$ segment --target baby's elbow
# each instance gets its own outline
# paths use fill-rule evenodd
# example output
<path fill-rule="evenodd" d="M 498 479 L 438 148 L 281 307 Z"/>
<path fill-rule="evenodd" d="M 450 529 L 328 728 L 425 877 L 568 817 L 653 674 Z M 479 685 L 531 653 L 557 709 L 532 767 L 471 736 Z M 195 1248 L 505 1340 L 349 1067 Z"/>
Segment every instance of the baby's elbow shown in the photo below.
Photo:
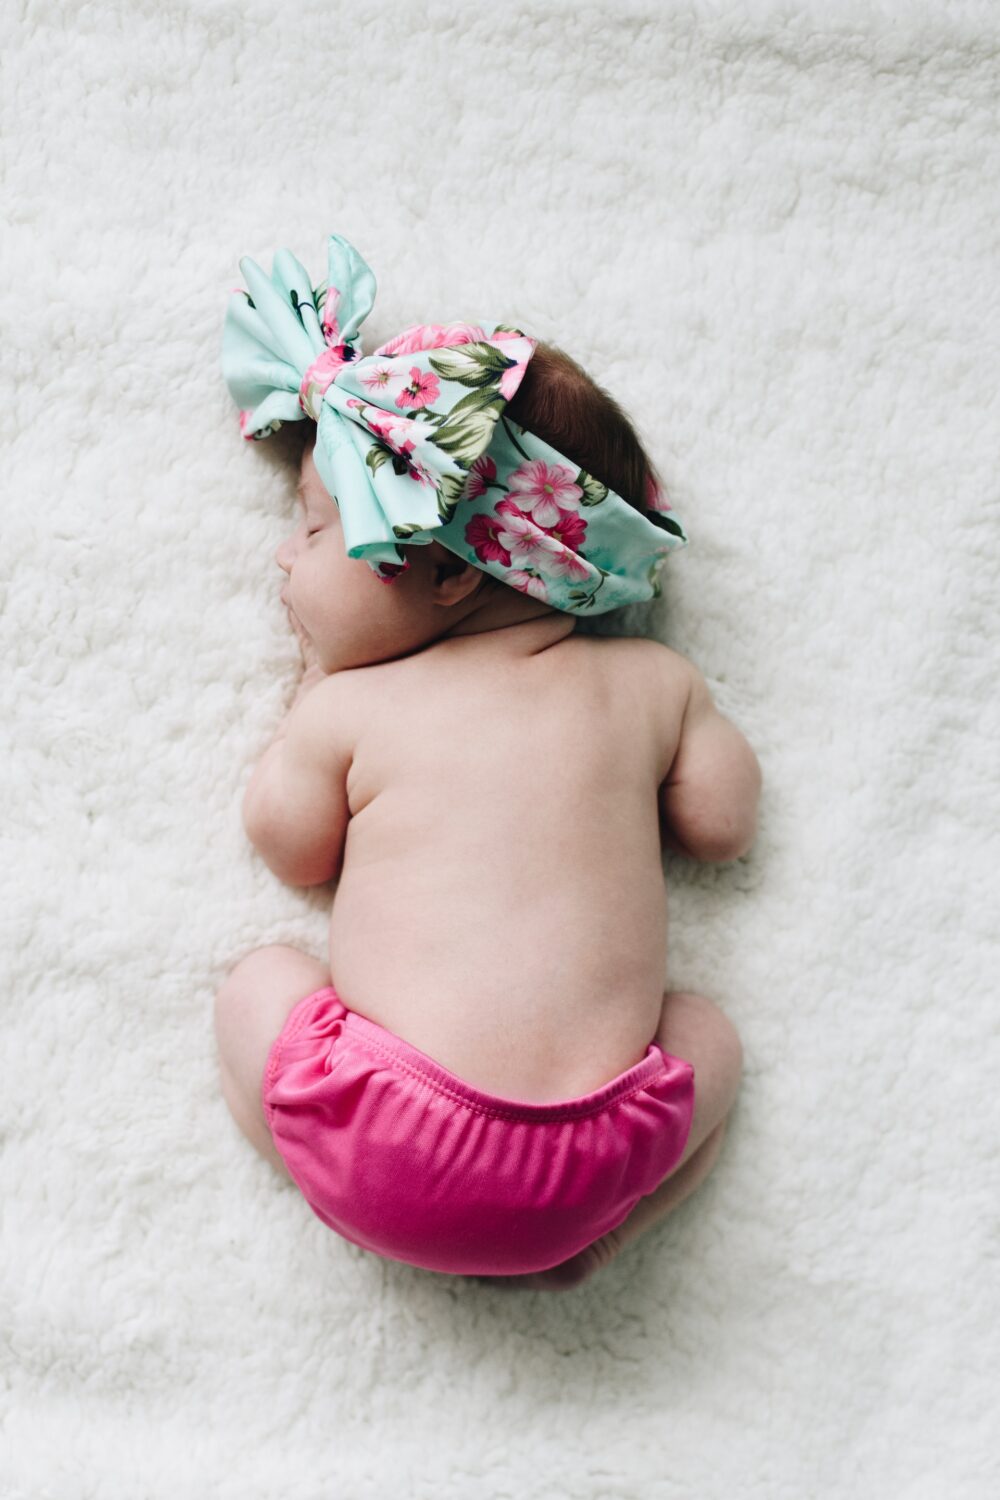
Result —
<path fill-rule="evenodd" d="M 759 760 L 744 738 L 744 752 L 736 780 L 731 813 L 720 823 L 718 852 L 708 856 L 720 864 L 727 864 L 734 859 L 740 859 L 752 849 L 757 836 L 757 815 L 763 778 Z"/>
<path fill-rule="evenodd" d="M 304 872 L 294 869 L 289 872 L 285 872 L 270 865 L 271 870 L 284 884 L 297 889 L 308 889 L 326 885 L 336 880 L 339 873 L 325 868 L 321 871 L 314 871 Z"/>
<path fill-rule="evenodd" d="M 756 821 L 753 827 L 740 838 L 736 840 L 720 862 L 728 863 L 743 858 L 749 854 L 756 840 Z"/>
<path fill-rule="evenodd" d="M 745 748 L 746 752 L 741 776 L 742 782 L 738 814 L 732 819 L 728 828 L 724 830 L 724 841 L 721 853 L 716 856 L 716 862 L 730 862 L 743 857 L 749 853 L 756 839 L 759 801 L 762 787 L 762 773 L 759 761 L 748 743 Z"/>
<path fill-rule="evenodd" d="M 757 833 L 757 795 L 744 801 L 739 811 L 720 817 L 718 811 L 686 830 L 686 845 L 691 856 L 701 861 L 718 864 L 730 863 L 746 856 L 754 845 Z"/>
<path fill-rule="evenodd" d="M 251 840 L 257 853 L 272 874 L 284 884 L 297 889 L 313 888 L 324 885 L 339 878 L 341 862 L 301 855 L 275 843 L 269 843 L 265 840 Z"/>
<path fill-rule="evenodd" d="M 744 857 L 750 852 L 756 837 L 756 825 L 751 828 L 729 833 L 720 833 L 699 841 L 696 857 L 701 861 L 716 864 L 727 864 Z"/>
<path fill-rule="evenodd" d="M 259 798 L 253 798 L 248 794 L 244 799 L 242 810 L 242 823 L 245 835 L 253 850 L 271 867 L 271 851 L 273 840 L 270 819 L 266 808 Z"/>
<path fill-rule="evenodd" d="M 243 799 L 243 831 L 255 851 L 270 871 L 289 885 L 297 885 L 297 880 L 289 880 L 289 872 L 285 867 L 282 845 L 277 837 L 278 828 L 269 799 L 262 788 L 249 785 Z"/>

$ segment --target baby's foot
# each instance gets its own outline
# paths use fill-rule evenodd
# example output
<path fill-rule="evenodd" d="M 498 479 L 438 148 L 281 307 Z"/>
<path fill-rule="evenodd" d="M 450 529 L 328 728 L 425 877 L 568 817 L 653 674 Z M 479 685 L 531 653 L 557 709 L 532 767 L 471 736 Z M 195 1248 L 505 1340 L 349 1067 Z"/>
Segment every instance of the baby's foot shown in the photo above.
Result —
<path fill-rule="evenodd" d="M 610 1263 L 622 1248 L 617 1232 L 614 1229 L 567 1260 L 544 1271 L 514 1276 L 487 1276 L 473 1278 L 507 1290 L 543 1290 L 562 1291 L 578 1287 L 597 1271 Z"/>

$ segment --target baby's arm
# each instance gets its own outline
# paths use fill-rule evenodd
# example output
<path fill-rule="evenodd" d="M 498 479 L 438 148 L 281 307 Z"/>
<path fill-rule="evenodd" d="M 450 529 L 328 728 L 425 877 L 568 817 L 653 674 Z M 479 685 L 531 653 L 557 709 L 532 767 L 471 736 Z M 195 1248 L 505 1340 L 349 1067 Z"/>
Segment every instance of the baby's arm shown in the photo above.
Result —
<path fill-rule="evenodd" d="M 345 688 L 340 674 L 324 675 L 319 668 L 309 669 L 301 682 L 298 695 L 272 743 L 256 767 L 243 799 L 243 820 L 248 837 L 274 874 L 292 886 L 314 886 L 336 878 L 340 871 L 350 813 L 346 785 L 353 749 L 344 731 L 346 717 Z"/>
<path fill-rule="evenodd" d="M 677 663 L 683 663 L 688 688 L 676 755 L 658 794 L 662 816 L 673 837 L 666 840 L 678 851 L 704 861 L 723 862 L 734 860 L 746 853 L 754 841 L 762 774 L 757 758 L 742 732 L 716 709 L 703 675 L 691 662 L 672 653 L 671 673 L 676 674 Z"/>

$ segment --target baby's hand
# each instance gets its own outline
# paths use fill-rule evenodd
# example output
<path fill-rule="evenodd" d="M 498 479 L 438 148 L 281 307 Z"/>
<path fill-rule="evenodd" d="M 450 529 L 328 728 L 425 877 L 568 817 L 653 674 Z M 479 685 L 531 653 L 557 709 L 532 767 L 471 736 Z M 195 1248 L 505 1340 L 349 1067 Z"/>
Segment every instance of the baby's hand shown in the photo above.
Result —
<path fill-rule="evenodd" d="M 286 606 L 290 622 L 299 641 L 303 662 L 305 669 L 301 685 L 309 685 L 327 675 L 321 667 L 315 647 L 311 639 L 305 631 L 291 607 Z"/>

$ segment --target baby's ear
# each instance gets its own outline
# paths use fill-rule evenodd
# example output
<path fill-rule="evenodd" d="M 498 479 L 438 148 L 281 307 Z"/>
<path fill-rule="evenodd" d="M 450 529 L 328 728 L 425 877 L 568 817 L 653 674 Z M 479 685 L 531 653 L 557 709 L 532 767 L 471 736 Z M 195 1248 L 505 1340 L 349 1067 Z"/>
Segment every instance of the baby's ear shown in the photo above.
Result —
<path fill-rule="evenodd" d="M 432 571 L 431 577 L 434 602 L 448 606 L 454 605 L 470 595 L 485 576 L 482 570 L 454 554 L 439 543 L 433 541 L 425 549 L 428 555 L 428 562 Z"/>

